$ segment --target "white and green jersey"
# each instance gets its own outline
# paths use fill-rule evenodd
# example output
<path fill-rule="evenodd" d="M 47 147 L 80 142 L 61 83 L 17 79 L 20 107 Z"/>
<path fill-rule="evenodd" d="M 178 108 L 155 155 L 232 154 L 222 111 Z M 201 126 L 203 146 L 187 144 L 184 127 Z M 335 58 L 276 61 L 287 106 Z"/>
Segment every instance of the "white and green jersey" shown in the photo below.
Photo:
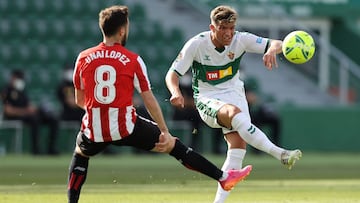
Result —
<path fill-rule="evenodd" d="M 224 50 L 217 50 L 211 40 L 210 31 L 206 31 L 199 34 L 188 41 L 181 50 L 177 58 L 170 68 L 180 76 L 184 75 L 192 67 L 194 98 L 196 99 L 202 96 L 211 96 L 218 93 L 227 91 L 235 87 L 242 87 L 244 83 L 240 80 L 239 73 L 239 69 L 240 61 L 245 52 L 258 53 L 265 53 L 269 44 L 269 39 L 260 37 L 250 33 L 236 31 L 230 46 L 226 46 Z"/>

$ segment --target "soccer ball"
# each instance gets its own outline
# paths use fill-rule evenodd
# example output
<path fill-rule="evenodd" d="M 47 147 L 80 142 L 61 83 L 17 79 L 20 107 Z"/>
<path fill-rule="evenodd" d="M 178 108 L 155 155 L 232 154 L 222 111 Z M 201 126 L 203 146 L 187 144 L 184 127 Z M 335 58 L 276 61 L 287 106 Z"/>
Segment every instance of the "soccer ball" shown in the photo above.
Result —
<path fill-rule="evenodd" d="M 299 31 L 294 31 L 290 33 L 285 37 L 283 41 L 282 50 L 283 54 L 287 60 L 295 64 L 302 64 L 308 61 L 313 57 L 315 50 L 315 44 L 313 39 L 311 35 L 304 31 L 298 30 Z"/>

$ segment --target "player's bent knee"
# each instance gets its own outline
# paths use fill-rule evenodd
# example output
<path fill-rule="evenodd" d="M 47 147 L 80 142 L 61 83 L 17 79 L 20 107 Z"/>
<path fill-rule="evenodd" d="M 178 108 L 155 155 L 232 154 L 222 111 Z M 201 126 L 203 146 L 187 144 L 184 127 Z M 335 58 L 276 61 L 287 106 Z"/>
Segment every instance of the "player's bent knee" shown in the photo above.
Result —
<path fill-rule="evenodd" d="M 74 150 L 76 154 L 78 154 L 84 157 L 88 157 L 86 158 L 90 157 L 88 156 L 83 153 L 78 145 L 76 145 L 75 150 Z"/>
<path fill-rule="evenodd" d="M 155 146 L 151 151 L 155 152 L 164 153 L 170 153 L 173 149 L 175 146 L 176 140 L 179 138 L 174 137 L 170 137 L 169 141 L 164 145 L 159 146 Z"/>
<path fill-rule="evenodd" d="M 167 150 L 167 153 L 170 153 L 173 149 L 175 146 L 176 140 L 179 138 L 175 137 L 171 137 Z"/>
<path fill-rule="evenodd" d="M 170 153 L 173 149 L 175 147 L 175 143 L 177 138 L 175 137 L 171 137 L 169 142 L 166 146 L 166 150 L 165 148 L 164 153 Z"/>
<path fill-rule="evenodd" d="M 231 127 L 231 121 L 235 115 L 241 112 L 241 110 L 237 107 L 233 105 L 229 104 L 227 104 L 220 108 L 217 115 L 218 123 L 223 126 L 229 128 Z"/>

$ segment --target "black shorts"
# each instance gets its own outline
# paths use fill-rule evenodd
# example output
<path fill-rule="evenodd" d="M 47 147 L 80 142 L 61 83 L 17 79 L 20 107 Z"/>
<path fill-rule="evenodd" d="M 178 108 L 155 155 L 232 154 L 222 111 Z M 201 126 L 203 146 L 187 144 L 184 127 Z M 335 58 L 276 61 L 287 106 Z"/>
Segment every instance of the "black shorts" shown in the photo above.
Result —
<path fill-rule="evenodd" d="M 160 131 L 156 123 L 153 122 L 140 116 L 137 116 L 133 132 L 128 136 L 120 140 L 109 142 L 94 142 L 89 139 L 81 132 L 78 134 L 76 142 L 80 148 L 83 154 L 88 156 L 92 156 L 97 154 L 105 149 L 108 145 L 125 146 L 131 146 L 140 149 L 144 150 L 149 151 L 155 147 L 155 145 L 159 140 Z"/>

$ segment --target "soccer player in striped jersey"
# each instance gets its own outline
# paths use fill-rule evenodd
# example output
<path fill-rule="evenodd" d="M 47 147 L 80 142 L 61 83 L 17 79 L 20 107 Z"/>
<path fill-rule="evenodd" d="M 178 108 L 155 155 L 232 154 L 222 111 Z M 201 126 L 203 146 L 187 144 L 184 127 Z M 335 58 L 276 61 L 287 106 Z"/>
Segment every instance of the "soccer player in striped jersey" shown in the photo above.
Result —
<path fill-rule="evenodd" d="M 212 128 L 222 128 L 228 147 L 227 157 L 222 168 L 223 170 L 234 169 L 240 169 L 246 152 L 246 143 L 273 156 L 280 161 L 290 169 L 301 156 L 301 150 L 286 150 L 273 144 L 262 131 L 252 124 L 245 95 L 243 81 L 240 80 L 239 66 L 243 55 L 247 52 L 263 54 L 263 61 L 265 66 L 270 70 L 275 67 L 277 67 L 276 54 L 281 53 L 282 41 L 263 38 L 250 33 L 235 31 L 237 16 L 237 12 L 231 7 L 222 5 L 215 8 L 211 11 L 210 18 L 211 19 L 210 30 L 200 33 L 189 40 L 184 46 L 170 68 L 165 78 L 167 86 L 171 94 L 170 101 L 172 105 L 179 107 L 184 107 L 184 98 L 179 87 L 179 77 L 183 76 L 190 68 L 193 74 L 193 83 L 194 99 L 198 111 L 203 121 Z M 219 185 L 214 202 L 218 203 L 224 202 L 230 191 L 225 191 Z"/>
<path fill-rule="evenodd" d="M 168 153 L 188 168 L 202 173 L 218 181 L 224 190 L 230 190 L 250 173 L 252 166 L 247 166 L 242 169 L 222 171 L 202 156 L 180 142 L 180 140 L 170 134 L 158 103 L 151 90 L 146 66 L 140 56 L 124 48 L 129 30 L 128 8 L 124 6 L 113 6 L 102 10 L 99 14 L 99 23 L 103 36 L 103 42 L 96 46 L 85 50 L 80 53 L 76 61 L 73 79 L 75 90 L 75 97 L 77 105 L 83 108 L 86 112 L 82 120 L 81 129 L 77 137 L 75 151 L 69 168 L 68 191 L 68 203 L 78 202 L 82 186 L 85 182 L 88 170 L 89 158 L 104 150 L 108 145 L 125 146 L 130 146 L 140 149 L 158 152 Z M 139 92 L 147 109 L 155 122 L 150 121 L 137 115 L 132 102 L 135 89 Z"/>

